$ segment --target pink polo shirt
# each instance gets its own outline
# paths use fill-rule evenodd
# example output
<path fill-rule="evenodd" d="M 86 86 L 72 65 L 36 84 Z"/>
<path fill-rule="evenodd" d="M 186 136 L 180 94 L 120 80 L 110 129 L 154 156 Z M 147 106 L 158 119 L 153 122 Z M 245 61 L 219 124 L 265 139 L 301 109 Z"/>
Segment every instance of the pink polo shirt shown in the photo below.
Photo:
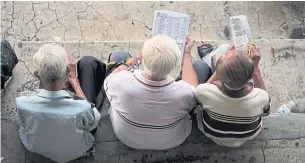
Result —
<path fill-rule="evenodd" d="M 141 70 L 135 70 L 135 72 L 124 71 L 108 76 L 103 84 L 108 98 L 111 104 L 111 108 L 109 110 L 110 117 L 113 125 L 114 131 L 119 140 L 131 147 L 139 149 L 150 149 L 161 150 L 171 148 L 180 145 L 190 134 L 192 126 L 189 114 L 189 111 L 194 108 L 196 104 L 194 96 L 195 88 L 183 81 L 175 82 L 172 77 L 168 77 L 164 80 L 160 81 L 152 81 L 143 77 Z"/>

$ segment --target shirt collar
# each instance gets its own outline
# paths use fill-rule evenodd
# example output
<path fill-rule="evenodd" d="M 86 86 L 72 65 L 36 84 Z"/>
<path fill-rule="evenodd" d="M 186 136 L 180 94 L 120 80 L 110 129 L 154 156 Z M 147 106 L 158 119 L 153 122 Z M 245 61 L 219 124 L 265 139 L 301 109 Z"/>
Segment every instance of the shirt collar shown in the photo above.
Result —
<path fill-rule="evenodd" d="M 173 78 L 169 76 L 165 79 L 160 81 L 153 81 L 145 78 L 142 74 L 143 72 L 139 70 L 136 70 L 134 73 L 135 78 L 140 82 L 146 85 L 153 87 L 163 87 L 168 85 L 172 83 L 173 81 L 174 83 L 174 79 Z"/>
<path fill-rule="evenodd" d="M 71 97 L 68 92 L 64 90 L 54 91 L 48 91 L 44 89 L 42 90 L 38 93 L 39 98 L 40 97 L 49 98 L 71 98 Z"/>

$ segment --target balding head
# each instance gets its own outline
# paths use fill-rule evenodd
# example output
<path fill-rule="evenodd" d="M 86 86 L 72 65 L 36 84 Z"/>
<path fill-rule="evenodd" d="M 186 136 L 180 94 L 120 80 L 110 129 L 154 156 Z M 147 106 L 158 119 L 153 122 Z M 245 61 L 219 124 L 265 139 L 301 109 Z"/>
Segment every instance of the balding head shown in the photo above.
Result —
<path fill-rule="evenodd" d="M 254 70 L 254 65 L 252 61 L 246 52 L 247 51 L 229 49 L 226 55 L 218 59 L 216 66 L 216 71 L 218 78 L 228 90 L 239 90 L 243 88 L 252 77 Z"/>

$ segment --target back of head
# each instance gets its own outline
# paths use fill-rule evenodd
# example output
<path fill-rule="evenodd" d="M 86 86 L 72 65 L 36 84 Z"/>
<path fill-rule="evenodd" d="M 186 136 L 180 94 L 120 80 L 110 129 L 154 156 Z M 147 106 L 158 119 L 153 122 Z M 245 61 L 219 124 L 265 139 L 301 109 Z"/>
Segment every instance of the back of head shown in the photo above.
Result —
<path fill-rule="evenodd" d="M 143 46 L 142 51 L 142 57 L 144 69 L 145 73 L 146 73 L 151 76 L 152 79 L 157 80 L 161 80 L 166 78 L 175 68 L 176 67 L 179 60 L 179 55 L 181 54 L 180 50 L 178 46 L 174 40 L 167 36 L 162 35 L 158 35 L 146 41 Z"/>
<path fill-rule="evenodd" d="M 219 79 L 227 89 L 235 91 L 238 90 L 242 89 L 252 77 L 254 70 L 254 66 L 253 62 L 245 51 L 238 50 L 234 50 L 234 52 L 231 56 L 227 57 L 222 57 L 218 59 L 216 67 L 216 72 Z"/>
<path fill-rule="evenodd" d="M 40 77 L 43 82 L 54 83 L 60 81 L 65 80 L 66 76 L 66 72 L 68 63 L 68 57 L 66 52 L 63 48 L 58 46 L 54 46 L 50 44 L 44 44 L 33 57 L 34 63 Z"/>

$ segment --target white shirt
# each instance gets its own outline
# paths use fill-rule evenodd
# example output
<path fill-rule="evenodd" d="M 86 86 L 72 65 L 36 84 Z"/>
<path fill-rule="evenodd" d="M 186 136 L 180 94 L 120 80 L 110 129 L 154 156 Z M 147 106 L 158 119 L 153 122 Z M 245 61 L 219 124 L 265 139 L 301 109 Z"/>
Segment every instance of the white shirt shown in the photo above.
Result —
<path fill-rule="evenodd" d="M 202 104 L 203 109 L 197 111 L 197 117 L 198 127 L 206 136 L 210 138 L 217 143 L 221 145 L 232 147 L 237 147 L 243 144 L 245 141 L 253 139 L 260 132 L 262 125 L 262 121 L 261 116 L 266 115 L 270 113 L 270 100 L 267 92 L 263 90 L 258 88 L 254 88 L 250 93 L 243 97 L 239 98 L 232 98 L 227 96 L 220 91 L 216 85 L 212 84 L 200 84 L 197 88 L 196 95 L 199 100 Z"/>
<path fill-rule="evenodd" d="M 175 82 L 173 78 L 169 77 L 161 81 L 152 81 L 143 77 L 140 70 L 135 70 L 135 72 L 122 71 L 116 74 L 112 74 L 105 79 L 104 86 L 107 96 L 111 104 L 111 108 L 109 110 L 111 120 L 113 125 L 114 131 L 119 140 L 131 147 L 139 149 L 148 149 L 161 150 L 171 148 L 180 145 L 190 134 L 192 127 L 189 112 L 196 104 L 194 97 L 195 88 L 183 81 Z"/>
<path fill-rule="evenodd" d="M 95 140 L 90 131 L 96 128 L 101 117 L 99 112 L 94 108 L 85 100 L 74 100 L 65 90 L 57 91 L 49 91 L 43 90 L 35 96 L 30 96 L 28 97 L 24 96 L 16 98 L 16 103 L 18 110 L 18 115 L 21 122 L 19 131 L 21 140 L 26 149 L 32 152 L 34 152 L 49 158 L 59 163 L 71 161 L 81 156 L 89 149 L 93 146 Z"/>

